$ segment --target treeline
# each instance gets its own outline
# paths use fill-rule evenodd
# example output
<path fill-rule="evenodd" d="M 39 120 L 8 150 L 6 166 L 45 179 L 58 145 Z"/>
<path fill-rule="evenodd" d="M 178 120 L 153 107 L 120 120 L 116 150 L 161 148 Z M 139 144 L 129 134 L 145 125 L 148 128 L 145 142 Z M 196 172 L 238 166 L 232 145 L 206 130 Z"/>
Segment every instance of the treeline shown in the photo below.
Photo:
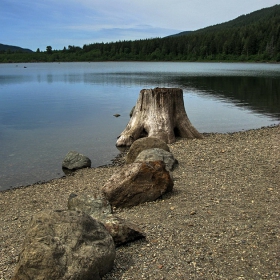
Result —
<path fill-rule="evenodd" d="M 0 62 L 36 62 L 45 61 L 49 62 L 58 61 L 158 61 L 275 61 L 280 62 L 280 4 L 273 7 L 260 10 L 247 15 L 240 16 L 236 19 L 231 21 L 192 32 L 182 33 L 169 37 L 130 41 L 123 41 L 108 43 L 97 43 L 86 45 L 82 47 L 70 46 L 61 50 L 52 50 L 51 46 L 47 46 L 46 51 L 39 51 L 32 53 L 0 53 Z"/>

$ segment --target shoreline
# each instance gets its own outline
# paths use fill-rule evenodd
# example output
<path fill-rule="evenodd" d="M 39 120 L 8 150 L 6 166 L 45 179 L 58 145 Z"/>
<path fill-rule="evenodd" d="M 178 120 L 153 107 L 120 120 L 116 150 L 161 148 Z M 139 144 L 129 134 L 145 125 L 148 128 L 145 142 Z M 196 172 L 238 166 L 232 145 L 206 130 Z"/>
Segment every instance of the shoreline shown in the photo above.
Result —
<path fill-rule="evenodd" d="M 6 189 L 2 190 L 0 190 L 0 194 L 1 193 L 17 189 L 19 189 L 31 187 L 35 185 L 40 185 L 50 183 L 54 180 L 57 180 L 62 179 L 69 176 L 75 176 L 75 173 L 81 170 L 77 170 L 72 172 L 70 170 L 69 174 L 65 174 L 60 177 L 54 178 L 52 178 L 48 180 L 39 181 L 29 184 L 25 185 L 15 186 L 16 187 L 11 186 Z M 128 153 L 128 148 L 123 151 L 122 151 L 112 159 L 111 160 L 112 163 L 102 165 L 95 167 L 88 168 L 88 169 L 105 168 L 109 168 L 117 166 L 121 166 L 125 164 L 125 161 L 124 156 L 125 158 L 127 151 Z M 267 129 L 272 128 L 279 126 L 280 126 L 280 122 L 279 124 L 275 124 L 254 129 L 244 130 L 240 131 L 221 133 L 217 132 L 213 132 L 207 133 L 209 132 L 200 133 L 205 137 L 207 137 L 213 135 L 233 135 L 231 134 L 246 132 L 259 130 L 267 128 Z M 177 140 L 181 138 L 176 138 L 176 142 Z"/>
<path fill-rule="evenodd" d="M 198 140 L 177 139 L 175 143 L 169 145 L 172 153 L 179 162 L 178 167 L 173 171 L 174 185 L 173 192 L 166 194 L 161 200 L 122 210 L 118 209 L 114 212 L 120 217 L 137 224 L 146 233 L 146 240 L 140 240 L 117 248 L 117 254 L 114 269 L 102 278 L 105 280 L 132 279 L 280 279 L 280 229 L 279 225 L 280 207 L 280 188 L 279 184 L 280 172 L 280 125 L 278 125 L 231 133 L 206 133 L 204 139 Z M 80 170 L 73 175 L 51 180 L 47 182 L 6 190 L 0 192 L 0 279 L 9 280 L 13 274 L 24 237 L 31 216 L 44 209 L 58 210 L 67 208 L 67 201 L 70 193 L 95 195 L 113 173 L 117 172 L 122 164 L 119 166 L 100 167 Z"/>
<path fill-rule="evenodd" d="M 76 173 L 84 169 L 79 169 L 81 170 L 69 171 L 69 174 L 65 174 L 60 177 L 54 178 L 50 178 L 52 179 L 42 181 L 40 180 L 34 183 L 29 184 L 25 185 L 15 186 L 11 186 L 6 189 L 2 190 L 0 190 L 0 194 L 6 192 L 19 189 L 22 189 L 34 186 L 35 185 L 41 185 L 50 183 L 54 180 L 58 180 L 63 179 L 70 176 L 75 176 Z M 96 167 L 84 168 L 87 169 L 91 169 L 106 168 L 110 168 L 118 166 L 121 166 L 125 164 L 125 162 L 124 158 L 127 152 L 121 152 L 112 159 L 111 160 L 112 163 L 101 165 Z"/>

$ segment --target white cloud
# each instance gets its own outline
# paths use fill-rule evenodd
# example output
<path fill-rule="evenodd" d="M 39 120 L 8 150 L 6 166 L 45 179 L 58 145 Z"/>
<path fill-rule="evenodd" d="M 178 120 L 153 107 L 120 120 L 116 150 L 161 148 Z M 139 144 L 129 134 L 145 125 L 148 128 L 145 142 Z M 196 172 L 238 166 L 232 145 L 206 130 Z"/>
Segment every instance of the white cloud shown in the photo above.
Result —
<path fill-rule="evenodd" d="M 188 30 L 194 30 L 214 24 L 224 22 L 232 19 L 242 14 L 253 12 L 255 10 L 270 6 L 277 4 L 278 0 L 237 0 L 233 1 L 215 0 L 210 1 L 206 0 L 148 0 L 135 1 L 129 0 L 121 0 L 117 1 L 111 0 L 83 0 L 79 1 L 73 0 L 69 1 L 73 3 L 78 3 L 94 11 L 98 10 L 103 16 L 111 22 L 116 23 L 120 22 L 123 24 L 131 23 L 136 24 L 146 24 L 155 27 Z"/>

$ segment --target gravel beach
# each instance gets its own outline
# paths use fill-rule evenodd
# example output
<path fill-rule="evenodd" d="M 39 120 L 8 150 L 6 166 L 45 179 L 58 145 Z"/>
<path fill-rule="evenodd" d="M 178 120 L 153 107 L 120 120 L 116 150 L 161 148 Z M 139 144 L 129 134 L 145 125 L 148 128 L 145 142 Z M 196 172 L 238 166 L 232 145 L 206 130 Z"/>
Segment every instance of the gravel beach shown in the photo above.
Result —
<path fill-rule="evenodd" d="M 206 134 L 204 139 L 198 140 L 179 139 L 169 147 L 180 165 L 173 172 L 174 190 L 159 200 L 129 209 L 115 211 L 117 215 L 137 224 L 146 233 L 146 239 L 137 241 L 118 248 L 114 268 L 110 273 L 103 277 L 104 280 L 115 279 L 163 279 L 167 280 L 182 279 L 280 279 L 280 126 L 259 129 L 228 134 Z M 0 192 L 0 279 L 9 280 L 13 274 L 28 224 L 32 215 L 44 209 L 66 209 L 70 193 L 96 194 L 112 174 L 118 171 L 119 166 L 111 166 L 80 170 L 73 175 L 26 187 Z M 124 162 L 121 157 L 118 162 Z"/>

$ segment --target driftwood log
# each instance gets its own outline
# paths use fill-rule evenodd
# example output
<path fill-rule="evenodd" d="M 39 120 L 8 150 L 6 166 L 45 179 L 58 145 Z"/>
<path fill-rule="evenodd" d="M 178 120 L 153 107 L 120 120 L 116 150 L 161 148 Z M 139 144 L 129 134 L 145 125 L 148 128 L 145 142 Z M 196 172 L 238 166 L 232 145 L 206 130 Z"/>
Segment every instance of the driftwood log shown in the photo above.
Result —
<path fill-rule="evenodd" d="M 175 142 L 175 138 L 176 136 L 184 138 L 203 138 L 201 134 L 193 127 L 186 113 L 184 105 L 182 89 L 176 88 L 156 88 L 154 89 L 145 89 L 141 90 L 131 118 L 129 122 L 124 130 L 117 139 L 116 146 L 129 146 L 136 140 L 141 137 L 145 137 L 146 136 L 159 138 L 167 143 L 171 143 Z"/>

